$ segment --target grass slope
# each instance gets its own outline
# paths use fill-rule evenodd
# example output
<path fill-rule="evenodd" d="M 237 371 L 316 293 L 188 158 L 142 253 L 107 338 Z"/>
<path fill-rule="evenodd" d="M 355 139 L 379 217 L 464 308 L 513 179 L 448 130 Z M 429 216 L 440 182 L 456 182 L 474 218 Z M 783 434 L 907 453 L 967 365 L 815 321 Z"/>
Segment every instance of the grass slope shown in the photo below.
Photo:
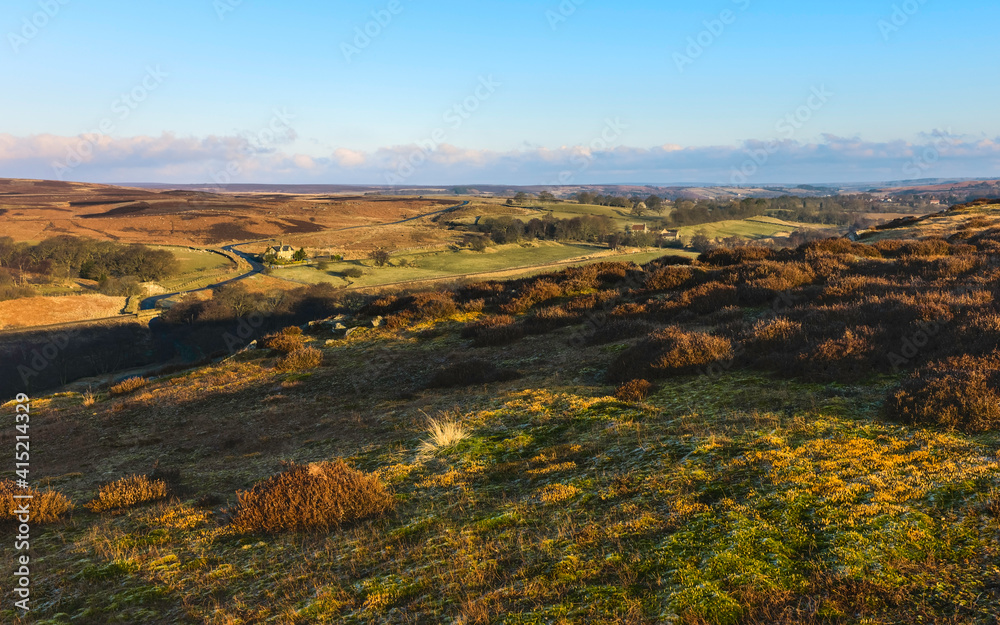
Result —
<path fill-rule="evenodd" d="M 506 364 L 534 372 L 522 381 L 486 388 L 401 396 L 391 388 L 420 376 L 420 369 L 460 347 L 454 336 L 417 340 L 420 326 L 400 335 L 377 334 L 328 347 L 338 364 L 306 375 L 277 373 L 266 358 L 225 364 L 154 383 L 141 395 L 81 409 L 77 396 L 62 396 L 35 402 L 48 468 L 64 474 L 47 482 L 81 501 L 92 496 L 100 482 L 161 462 L 180 470 L 187 490 L 171 501 L 100 517 L 79 508 L 65 525 L 36 530 L 35 621 L 19 621 L 11 610 L 0 612 L 4 622 L 84 623 L 560 623 L 919 622 L 987 622 L 1000 606 L 994 593 L 1000 533 L 991 487 L 1000 481 L 997 436 L 973 437 L 884 424 L 871 419 L 886 382 L 849 386 L 775 382 L 765 375 L 738 372 L 676 379 L 643 403 L 627 404 L 608 396 L 610 389 L 589 379 L 615 346 L 568 351 L 569 332 L 526 340 L 508 350 Z M 397 513 L 328 535 L 242 536 L 231 532 L 214 497 L 247 487 L 277 470 L 279 460 L 312 461 L 336 457 L 381 474 L 397 496 Z M 420 455 L 426 429 L 420 412 L 457 414 L 469 438 L 428 458 Z M 77 449 L 88 431 L 104 430 L 105 441 Z M 3 551 L 0 567 L 13 567 L 10 551 Z"/>

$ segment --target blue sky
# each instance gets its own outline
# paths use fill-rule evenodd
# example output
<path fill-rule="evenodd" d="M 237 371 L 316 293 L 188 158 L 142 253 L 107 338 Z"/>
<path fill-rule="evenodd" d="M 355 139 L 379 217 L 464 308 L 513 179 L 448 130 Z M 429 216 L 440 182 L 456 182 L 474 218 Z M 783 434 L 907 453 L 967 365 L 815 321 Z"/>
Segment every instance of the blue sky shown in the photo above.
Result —
<path fill-rule="evenodd" d="M 480 2 L 385 0 L 339 3 L 297 0 L 178 0 L 154 4 L 105 0 L 7 0 L 1 21 L 0 69 L 6 88 L 0 100 L 0 175 L 97 181 L 370 183 L 377 184 L 706 182 L 743 183 L 869 181 L 945 176 L 1000 176 L 997 62 L 1000 42 L 993 32 L 1000 10 L 995 3 L 967 0 L 796 2 L 776 0 L 726 0 L 670 2 L 575 0 Z"/>

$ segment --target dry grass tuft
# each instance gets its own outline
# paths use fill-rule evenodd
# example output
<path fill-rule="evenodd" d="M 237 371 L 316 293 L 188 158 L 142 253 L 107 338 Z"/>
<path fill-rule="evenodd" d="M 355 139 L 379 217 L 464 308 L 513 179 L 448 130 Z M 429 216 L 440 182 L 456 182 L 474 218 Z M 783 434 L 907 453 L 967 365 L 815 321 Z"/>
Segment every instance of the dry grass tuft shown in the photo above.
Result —
<path fill-rule="evenodd" d="M 96 498 L 84 505 L 91 511 L 97 513 L 133 507 L 141 504 L 165 499 L 170 493 L 166 482 L 162 480 L 154 480 L 144 475 L 132 475 L 107 484 L 100 489 Z"/>
<path fill-rule="evenodd" d="M 82 405 L 85 407 L 90 407 L 96 404 L 97 400 L 97 396 L 90 390 L 88 388 L 88 391 L 82 395 Z"/>
<path fill-rule="evenodd" d="M 303 348 L 304 346 L 304 339 L 301 328 L 292 326 L 284 329 L 277 333 L 270 334 L 264 337 L 261 343 L 264 348 L 269 349 L 285 354 L 290 354 Z"/>
<path fill-rule="evenodd" d="M 435 419 L 431 418 L 428 423 L 428 430 L 429 438 L 422 443 L 420 449 L 422 455 L 430 455 L 438 451 L 452 446 L 467 438 L 468 434 L 463 427 L 457 420 L 451 419 Z"/>
<path fill-rule="evenodd" d="M 277 368 L 282 371 L 299 371 L 317 368 L 323 363 L 323 354 L 321 350 L 314 348 L 302 348 L 288 354 L 277 362 Z"/>
<path fill-rule="evenodd" d="M 134 377 L 125 380 L 116 385 L 112 386 L 110 389 L 111 394 L 115 396 L 127 394 L 135 391 L 147 385 L 148 384 L 148 380 L 142 377 Z"/>
<path fill-rule="evenodd" d="M 238 505 L 231 524 L 232 528 L 239 533 L 259 533 L 272 534 L 285 532 L 326 531 L 356 521 L 384 514 L 394 507 L 394 498 L 377 476 L 360 472 L 350 467 L 342 460 L 306 465 L 292 465 L 284 472 L 262 481 L 249 490 L 238 493 Z"/>
<path fill-rule="evenodd" d="M 0 484 L 0 523 L 15 522 L 17 518 L 14 512 L 24 501 L 30 501 L 30 510 L 31 522 L 37 524 L 45 524 L 58 521 L 62 516 L 73 508 L 71 501 L 64 495 L 55 491 L 39 491 L 31 488 L 27 489 L 18 488 L 13 480 L 2 480 Z M 14 499 L 15 495 L 30 495 L 34 498 L 30 500 L 22 500 Z"/>

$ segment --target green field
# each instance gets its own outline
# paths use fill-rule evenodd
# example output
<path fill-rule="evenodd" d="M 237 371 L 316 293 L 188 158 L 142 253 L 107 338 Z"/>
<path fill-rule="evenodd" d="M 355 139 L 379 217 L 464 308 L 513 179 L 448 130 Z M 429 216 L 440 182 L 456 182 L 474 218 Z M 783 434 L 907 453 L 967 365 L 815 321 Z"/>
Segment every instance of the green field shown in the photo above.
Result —
<path fill-rule="evenodd" d="M 215 283 L 220 279 L 227 279 L 235 268 L 235 264 L 220 254 L 183 247 L 169 246 L 150 246 L 156 249 L 171 251 L 177 259 L 180 266 L 180 271 L 177 275 L 159 282 L 161 286 L 170 291 L 183 289 L 187 290 L 199 288 Z"/>
<path fill-rule="evenodd" d="M 832 237 L 836 229 L 817 225 L 783 221 L 772 217 L 761 216 L 742 220 L 731 220 L 685 227 L 679 229 L 682 239 L 688 241 L 696 234 L 703 233 L 711 239 L 730 237 L 734 236 L 753 240 L 773 237 L 782 233 L 790 233 L 800 229 L 829 230 Z"/>
<path fill-rule="evenodd" d="M 630 225 L 641 223 L 655 223 L 661 221 L 668 213 L 661 215 L 650 213 L 643 217 L 637 217 L 630 215 L 623 208 L 594 205 L 582 205 L 571 203 L 536 203 L 531 206 L 543 208 L 540 210 L 532 210 L 527 214 L 515 214 L 510 216 L 523 221 L 528 221 L 532 219 L 541 219 L 548 216 L 558 219 L 570 219 L 586 215 L 606 216 L 614 220 L 619 227 L 623 229 Z M 500 204 L 480 203 L 472 203 L 469 207 L 458 212 L 456 221 L 463 223 L 472 224 L 476 217 L 484 217 L 506 215 L 512 210 L 517 211 L 526 210 L 525 207 L 507 207 Z"/>
<path fill-rule="evenodd" d="M 530 244 L 522 244 L 499 246 L 482 253 L 465 250 L 444 250 L 401 255 L 393 258 L 391 267 L 375 268 L 370 261 L 337 263 L 331 264 L 328 271 L 322 272 L 314 267 L 298 267 L 276 270 L 273 275 L 280 278 L 306 283 L 329 282 L 339 286 L 370 287 L 397 283 L 439 279 L 470 274 L 501 272 L 521 268 L 530 268 L 562 262 L 608 251 L 606 247 L 580 244 L 568 244 L 552 242 L 537 242 Z M 693 253 L 679 250 L 656 250 L 637 254 L 620 255 L 594 260 L 626 260 L 638 263 L 644 263 L 664 255 L 675 254 L 693 256 Z M 345 270 L 361 267 L 365 272 L 365 276 L 348 280 L 342 275 Z M 408 266 L 399 266 L 403 261 Z"/>

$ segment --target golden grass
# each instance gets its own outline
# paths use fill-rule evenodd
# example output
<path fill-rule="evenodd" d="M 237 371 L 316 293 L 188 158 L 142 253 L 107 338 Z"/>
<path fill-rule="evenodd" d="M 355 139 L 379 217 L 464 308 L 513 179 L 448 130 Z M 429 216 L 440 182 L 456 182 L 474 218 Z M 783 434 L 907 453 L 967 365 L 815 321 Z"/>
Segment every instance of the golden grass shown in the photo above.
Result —
<path fill-rule="evenodd" d="M 321 350 L 307 347 L 296 350 L 279 359 L 276 366 L 280 371 L 299 371 L 311 369 L 318 367 L 323 363 L 323 354 Z"/>
<path fill-rule="evenodd" d="M 431 418 L 428 422 L 427 433 L 429 437 L 420 444 L 420 455 L 425 456 L 431 455 L 456 444 L 465 439 L 469 436 L 462 425 L 457 420 L 447 418 L 437 419 Z"/>
<path fill-rule="evenodd" d="M 166 482 L 159 480 L 151 480 L 148 476 L 132 475 L 107 484 L 100 489 L 97 496 L 84 506 L 96 513 L 128 508 L 145 503 L 164 499 L 168 496 L 169 490 Z"/>
<path fill-rule="evenodd" d="M 110 387 L 111 394 L 115 396 L 127 394 L 135 391 L 147 385 L 148 384 L 148 380 L 142 377 L 132 377 Z"/>
<path fill-rule="evenodd" d="M 30 508 L 30 522 L 34 524 L 45 524 L 55 522 L 72 509 L 73 505 L 67 497 L 57 491 L 40 491 L 30 488 L 26 489 L 18 488 L 14 480 L 2 480 L 0 484 L 0 522 L 13 522 L 19 520 L 14 512 L 21 504 L 28 503 Z M 15 495 L 29 495 L 33 497 L 29 500 L 15 499 Z"/>

